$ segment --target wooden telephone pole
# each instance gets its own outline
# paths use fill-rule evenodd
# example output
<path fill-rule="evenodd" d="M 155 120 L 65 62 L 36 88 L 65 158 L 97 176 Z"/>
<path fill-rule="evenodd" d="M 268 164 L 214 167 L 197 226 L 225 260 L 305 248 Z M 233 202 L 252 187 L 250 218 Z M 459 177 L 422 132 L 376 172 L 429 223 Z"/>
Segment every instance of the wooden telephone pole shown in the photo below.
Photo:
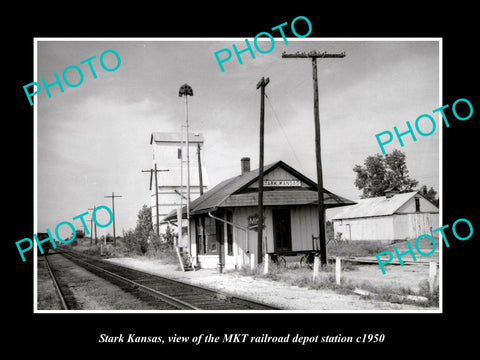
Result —
<path fill-rule="evenodd" d="M 107 198 L 111 198 L 112 200 L 112 205 L 113 223 L 113 230 L 114 246 L 114 250 L 115 252 L 116 245 L 116 241 L 115 224 L 115 215 L 114 202 L 114 198 L 118 197 L 118 198 L 123 196 L 115 196 L 114 192 L 112 192 L 112 195 L 106 196 L 103 197 Z"/>
<path fill-rule="evenodd" d="M 258 239 L 257 258 L 258 263 L 262 263 L 262 254 L 263 232 L 263 183 L 264 141 L 264 110 L 265 88 L 269 82 L 269 78 L 262 78 L 257 84 L 256 89 L 261 88 L 261 97 L 260 120 L 260 136 L 259 167 L 258 190 L 258 219 L 257 223 Z"/>
<path fill-rule="evenodd" d="M 307 53 L 302 53 L 298 52 L 294 54 L 289 54 L 283 53 L 281 58 L 312 58 L 313 87 L 314 97 L 314 110 L 315 132 L 316 163 L 317 169 L 318 214 L 319 230 L 320 252 L 320 261 L 322 266 L 327 264 L 326 244 L 325 237 L 325 211 L 323 201 L 323 182 L 321 157 L 320 140 L 320 119 L 319 115 L 318 92 L 317 67 L 317 58 L 341 58 L 345 57 L 345 52 L 338 54 L 330 54 L 323 52 L 312 51 Z"/>
<path fill-rule="evenodd" d="M 156 232 L 158 236 L 160 234 L 159 229 L 159 213 L 158 192 L 158 182 L 157 173 L 160 172 L 165 171 L 169 171 L 169 169 L 163 170 L 157 170 L 157 165 L 155 162 L 154 169 L 146 170 L 142 170 L 142 172 L 150 172 L 150 192 L 152 189 L 152 183 L 153 171 L 155 174 L 155 184 L 156 192 L 155 190 L 156 200 Z"/>
<path fill-rule="evenodd" d="M 198 161 L 199 177 L 199 186 L 200 196 L 203 195 L 203 183 L 202 170 L 201 161 L 200 148 L 200 144 L 197 144 L 197 157 Z"/>
<path fill-rule="evenodd" d="M 91 222 L 91 245 L 92 247 L 93 230 L 93 217 L 92 215 Z M 95 245 L 97 245 L 97 227 L 96 223 L 94 228 L 95 234 Z M 95 204 L 93 208 L 89 208 L 88 210 L 95 210 L 96 207 Z"/>

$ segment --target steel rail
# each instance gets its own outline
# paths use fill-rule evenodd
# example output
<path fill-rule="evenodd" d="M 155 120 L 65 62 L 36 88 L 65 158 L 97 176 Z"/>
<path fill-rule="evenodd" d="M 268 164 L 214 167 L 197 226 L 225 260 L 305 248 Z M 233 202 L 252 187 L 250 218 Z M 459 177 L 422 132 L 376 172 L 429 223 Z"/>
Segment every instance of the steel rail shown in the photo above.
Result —
<path fill-rule="evenodd" d="M 180 309 L 197 310 L 201 310 L 195 306 L 173 297 L 156 290 L 143 285 L 139 283 L 107 270 L 92 264 L 84 260 L 77 256 L 74 256 L 64 251 L 61 251 L 62 254 L 81 262 L 83 262 L 88 267 L 93 268 L 114 278 L 130 285 L 136 289 L 139 289 L 161 299 L 163 301 L 171 305 Z"/>
<path fill-rule="evenodd" d="M 192 288 L 211 295 L 218 299 L 230 302 L 236 302 L 254 308 L 251 310 L 281 310 L 280 308 L 235 295 L 227 294 L 215 290 L 169 278 L 156 274 L 144 273 L 174 285 Z M 86 258 L 90 258 L 94 261 L 104 262 L 104 260 L 93 257 L 83 254 L 78 254 L 74 251 L 70 250 L 60 251 L 64 253 L 68 252 L 71 257 L 77 259 L 90 266 L 97 268 L 105 272 L 110 273 L 117 277 L 124 279 L 129 283 L 142 288 L 146 289 L 146 291 L 152 291 L 157 292 L 157 291 L 141 284 L 139 284 L 132 280 L 123 277 L 89 263 L 79 258 L 81 257 Z M 133 269 L 112 263 L 106 263 L 111 267 L 142 273 L 142 271 L 135 269 Z M 175 300 L 186 304 L 197 310 L 204 310 L 204 309 L 196 307 L 164 293 L 164 295 Z M 73 252 L 76 256 L 71 255 Z"/>
<path fill-rule="evenodd" d="M 70 308 L 65 299 L 65 297 L 63 293 L 60 288 L 60 287 L 51 267 L 47 258 L 47 256 L 45 253 L 44 258 L 45 262 L 47 266 L 47 269 L 52 280 L 57 293 L 59 297 L 62 304 L 63 309 L 66 310 L 70 310 Z"/>

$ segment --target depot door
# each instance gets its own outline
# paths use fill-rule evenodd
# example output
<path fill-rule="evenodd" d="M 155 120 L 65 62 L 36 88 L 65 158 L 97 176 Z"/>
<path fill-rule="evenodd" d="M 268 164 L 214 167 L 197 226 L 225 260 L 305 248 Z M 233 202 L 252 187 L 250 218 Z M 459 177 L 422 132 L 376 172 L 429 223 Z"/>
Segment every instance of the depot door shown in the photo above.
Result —
<path fill-rule="evenodd" d="M 272 209 L 273 226 L 274 244 L 274 251 L 276 252 L 291 251 L 292 247 L 291 238 L 292 240 L 291 232 L 291 228 L 290 209 Z"/>

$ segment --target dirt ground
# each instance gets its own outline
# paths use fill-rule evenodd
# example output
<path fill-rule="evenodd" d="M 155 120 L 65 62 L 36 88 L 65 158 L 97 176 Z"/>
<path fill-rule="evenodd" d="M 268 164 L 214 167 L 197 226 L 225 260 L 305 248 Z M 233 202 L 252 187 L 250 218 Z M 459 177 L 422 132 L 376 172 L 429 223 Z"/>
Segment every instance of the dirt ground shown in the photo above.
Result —
<path fill-rule="evenodd" d="M 50 264 L 55 271 L 55 275 L 65 295 L 71 299 L 73 297 L 77 307 L 75 310 L 155 310 L 156 308 L 144 302 L 125 292 L 117 286 L 112 284 L 105 280 L 80 267 L 69 260 L 58 254 L 50 253 L 48 257 Z M 53 283 L 46 269 L 42 259 L 40 259 L 38 268 L 37 283 L 38 287 L 37 310 L 62 310 L 61 304 L 53 286 Z"/>
<path fill-rule="evenodd" d="M 61 309 L 62 305 L 60 300 L 55 289 L 54 284 L 48 272 L 47 266 L 45 262 L 45 258 L 39 255 L 37 263 L 37 310 L 48 310 Z"/>
<path fill-rule="evenodd" d="M 317 290 L 289 284 L 282 281 L 275 281 L 270 279 L 244 275 L 239 271 L 231 271 L 220 274 L 214 269 L 202 269 L 195 271 L 182 272 L 177 265 L 163 264 L 160 260 L 150 259 L 143 257 L 108 258 L 109 261 L 125 266 L 154 274 L 162 275 L 193 284 L 207 287 L 235 295 L 275 305 L 286 310 L 327 311 L 352 311 L 356 312 L 381 310 L 390 311 L 416 311 L 427 312 L 439 309 L 435 307 L 426 307 L 409 304 L 399 304 L 365 298 L 355 294 L 342 294 L 330 289 L 321 289 Z M 360 283 L 365 280 L 411 287 L 428 277 L 428 266 L 421 264 L 402 267 L 392 265 L 386 275 L 382 275 L 378 266 L 369 265 L 356 267 L 351 271 L 344 271 L 345 279 L 354 280 Z"/>

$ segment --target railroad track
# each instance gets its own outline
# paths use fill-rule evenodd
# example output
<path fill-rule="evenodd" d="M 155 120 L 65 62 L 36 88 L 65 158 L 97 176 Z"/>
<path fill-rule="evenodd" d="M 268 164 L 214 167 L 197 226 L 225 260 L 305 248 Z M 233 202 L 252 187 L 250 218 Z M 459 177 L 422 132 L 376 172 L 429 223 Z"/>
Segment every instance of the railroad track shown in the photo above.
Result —
<path fill-rule="evenodd" d="M 69 305 L 67 300 L 66 297 L 62 291 L 55 275 L 54 274 L 50 264 L 48 260 L 48 257 L 46 253 L 43 257 L 43 258 L 46 264 L 46 267 L 51 278 L 53 282 L 54 287 L 61 303 L 62 305 L 62 310 L 70 310 L 71 306 Z"/>
<path fill-rule="evenodd" d="M 115 283 L 121 283 L 133 289 L 140 291 L 156 298 L 176 309 L 181 310 L 279 310 L 279 308 L 237 296 L 232 295 L 171 279 L 157 275 L 150 274 L 111 263 L 94 257 L 63 249 L 57 249 L 57 251 L 75 263 L 85 268 L 99 276 Z"/>

